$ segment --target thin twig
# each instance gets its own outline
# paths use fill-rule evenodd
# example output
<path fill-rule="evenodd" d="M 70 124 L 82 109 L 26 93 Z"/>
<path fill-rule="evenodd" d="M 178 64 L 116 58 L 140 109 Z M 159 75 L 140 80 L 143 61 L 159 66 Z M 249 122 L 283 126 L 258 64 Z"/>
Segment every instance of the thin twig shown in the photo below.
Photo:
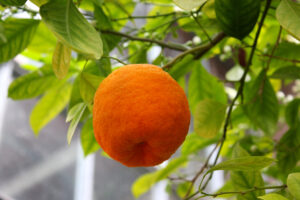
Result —
<path fill-rule="evenodd" d="M 191 15 L 200 28 L 204 33 L 210 42 L 212 42 L 212 40 L 209 35 L 205 29 L 201 24 L 198 19 L 196 15 L 195 17 L 193 12 L 191 12 Z"/>
<path fill-rule="evenodd" d="M 194 177 L 191 181 L 191 183 L 190 187 L 189 187 L 187 192 L 184 198 L 185 199 L 187 199 L 189 196 L 191 192 L 196 181 L 203 172 L 205 169 L 206 168 L 208 167 L 209 161 L 213 154 L 217 148 L 218 145 L 216 145 L 207 158 L 204 164 Z"/>
<path fill-rule="evenodd" d="M 102 56 L 102 58 L 107 58 L 112 59 L 124 65 L 126 65 L 128 64 L 124 62 L 117 58 L 109 56 Z"/>
<path fill-rule="evenodd" d="M 106 34 L 111 34 L 116 35 L 127 38 L 131 40 L 146 42 L 154 43 L 159 45 L 159 46 L 175 50 L 180 51 L 186 51 L 187 49 L 188 48 L 180 44 L 174 43 L 167 43 L 163 41 L 159 40 L 152 39 L 146 38 L 142 38 L 134 36 L 129 35 L 125 33 L 118 32 L 110 30 L 101 30 L 101 33 Z"/>
<path fill-rule="evenodd" d="M 279 189 L 283 189 L 287 188 L 287 185 L 282 185 L 278 186 L 274 186 L 258 187 L 254 187 L 250 189 L 242 191 L 235 191 L 223 192 L 211 194 L 203 192 L 200 193 L 203 194 L 203 195 L 197 198 L 196 199 L 196 200 L 206 197 L 212 197 L 214 198 L 222 195 L 233 194 L 237 194 L 244 195 L 248 193 L 260 190 L 264 190 Z"/>
<path fill-rule="evenodd" d="M 273 48 L 270 56 L 267 63 L 266 71 L 268 71 L 268 70 L 270 66 L 270 64 L 274 55 L 275 51 L 277 48 L 279 44 L 281 36 L 282 31 L 282 27 L 280 25 L 280 28 L 277 38 L 276 42 Z"/>
<path fill-rule="evenodd" d="M 221 32 L 214 38 L 213 38 L 211 42 L 201 45 L 183 52 L 177 56 L 171 61 L 161 68 L 166 69 L 167 69 L 171 68 L 174 64 L 182 59 L 186 56 L 190 54 L 195 54 L 195 58 L 197 59 L 201 57 L 203 55 L 218 43 L 226 36 L 223 32 Z"/>
<path fill-rule="evenodd" d="M 154 15 L 148 16 L 132 16 L 120 18 L 114 18 L 110 20 L 114 21 L 128 20 L 133 19 L 142 19 L 155 18 L 164 17 L 179 14 L 176 12 L 169 12 L 171 13 L 161 14 Z"/>
<path fill-rule="evenodd" d="M 286 58 L 278 56 L 272 55 L 274 56 L 267 54 L 261 54 L 258 56 L 268 57 L 272 57 L 272 59 L 276 59 L 285 61 L 293 63 L 293 64 L 300 63 L 300 60 Z"/>

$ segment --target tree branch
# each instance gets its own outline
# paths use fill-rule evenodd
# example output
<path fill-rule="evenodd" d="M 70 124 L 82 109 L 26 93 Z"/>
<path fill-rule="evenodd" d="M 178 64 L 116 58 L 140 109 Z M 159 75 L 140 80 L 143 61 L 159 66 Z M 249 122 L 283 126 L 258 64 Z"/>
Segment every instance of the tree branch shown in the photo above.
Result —
<path fill-rule="evenodd" d="M 237 191 L 223 192 L 212 194 L 207 193 L 203 192 L 200 193 L 203 194 L 203 195 L 195 199 L 200 199 L 204 197 L 209 197 L 209 196 L 214 198 L 222 195 L 231 194 L 237 194 L 244 195 L 248 193 L 260 190 L 264 190 L 277 189 L 283 189 L 287 188 L 287 185 L 282 185 L 278 186 L 273 186 L 259 187 L 255 187 L 247 190 L 241 191 Z"/>
<path fill-rule="evenodd" d="M 225 33 L 221 32 L 214 38 L 213 38 L 211 42 L 201 45 L 183 52 L 177 56 L 171 61 L 161 68 L 166 69 L 167 69 L 171 68 L 174 64 L 182 59 L 189 54 L 195 54 L 195 58 L 197 59 L 204 55 L 207 52 L 213 47 L 221 41 L 226 36 Z"/>
<path fill-rule="evenodd" d="M 106 34 L 111 34 L 127 38 L 131 40 L 138 41 L 153 43 L 158 44 L 159 46 L 175 50 L 180 51 L 186 51 L 188 48 L 180 44 L 174 43 L 167 43 L 160 40 L 150 39 L 146 38 L 142 38 L 134 36 L 129 35 L 125 33 L 118 32 L 110 30 L 101 30 L 101 33 Z"/>
<path fill-rule="evenodd" d="M 141 19 L 156 18 L 169 16 L 178 14 L 176 13 L 178 12 L 169 12 L 171 13 L 161 14 L 146 16 L 132 16 L 120 18 L 118 18 L 110 19 L 113 21 L 130 20 L 131 19 Z"/>

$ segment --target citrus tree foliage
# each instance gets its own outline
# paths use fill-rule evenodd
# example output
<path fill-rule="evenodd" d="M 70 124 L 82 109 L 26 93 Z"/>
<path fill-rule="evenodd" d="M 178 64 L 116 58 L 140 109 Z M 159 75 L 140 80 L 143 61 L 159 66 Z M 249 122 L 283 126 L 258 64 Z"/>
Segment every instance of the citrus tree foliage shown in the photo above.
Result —
<path fill-rule="evenodd" d="M 92 118 L 93 98 L 96 90 L 102 80 L 116 68 L 128 63 L 151 63 L 159 66 L 169 73 L 186 90 L 193 119 L 193 132 L 189 134 L 178 153 L 165 166 L 138 178 L 132 186 L 132 192 L 135 197 L 141 196 L 159 181 L 167 180 L 169 191 L 175 191 L 181 199 L 199 199 L 207 197 L 222 197 L 226 199 L 253 200 L 259 199 L 268 200 L 300 199 L 300 92 L 299 88 L 300 68 L 300 3 L 296 0 L 138 0 L 31 0 L 40 10 L 35 11 L 28 7 L 25 0 L 0 0 L 0 63 L 7 62 L 19 54 L 33 61 L 38 61 L 40 68 L 31 63 L 20 66 L 29 72 L 15 79 L 9 87 L 8 96 L 15 100 L 20 100 L 39 97 L 39 100 L 33 109 L 30 118 L 30 124 L 36 136 L 54 118 L 65 109 L 67 110 L 66 120 L 70 125 L 66 138 L 70 144 L 76 128 L 81 130 L 81 143 L 86 156 L 101 149 L 93 136 Z M 212 59 L 229 60 L 234 63 L 223 78 L 211 73 L 204 63 Z M 215 170 L 224 170 L 226 182 L 220 190 L 207 193 L 207 187 Z M 134 14 L 143 4 L 150 11 L 143 16 Z M 190 37 L 184 42 L 173 42 L 183 33 L 189 33 Z M 189 168 L 197 162 L 201 163 L 200 167 L 193 166 L 193 174 Z M 171 49 L 173 56 L 168 56 Z"/>

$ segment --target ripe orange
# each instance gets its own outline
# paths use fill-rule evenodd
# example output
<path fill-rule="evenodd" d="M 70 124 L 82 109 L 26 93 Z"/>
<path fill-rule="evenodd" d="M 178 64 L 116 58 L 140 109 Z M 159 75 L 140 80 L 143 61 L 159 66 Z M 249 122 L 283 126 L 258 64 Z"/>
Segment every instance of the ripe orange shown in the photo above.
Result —
<path fill-rule="evenodd" d="M 184 141 L 189 128 L 190 118 L 189 108 L 187 99 L 183 90 L 173 78 L 167 73 L 157 66 L 146 64 L 132 64 L 120 68 L 116 70 L 103 80 L 95 94 L 93 112 L 93 126 L 96 139 L 104 151 L 112 158 L 129 167 L 148 166 L 153 166 L 161 163 L 169 158 Z"/>

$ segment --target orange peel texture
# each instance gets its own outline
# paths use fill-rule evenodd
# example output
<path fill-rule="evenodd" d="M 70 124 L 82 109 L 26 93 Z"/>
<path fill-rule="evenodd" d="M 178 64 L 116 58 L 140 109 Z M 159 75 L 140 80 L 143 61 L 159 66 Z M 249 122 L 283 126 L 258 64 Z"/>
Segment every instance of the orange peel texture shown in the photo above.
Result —
<path fill-rule="evenodd" d="M 171 156 L 183 142 L 188 132 L 190 120 L 190 113 L 187 99 L 183 89 L 179 85 L 170 75 L 157 66 L 146 64 L 132 64 L 120 68 L 111 73 L 107 78 L 103 80 L 96 92 L 94 99 L 93 114 L 93 123 L 95 138 L 105 152 L 112 158 L 129 167 L 152 166 L 159 164 L 171 157 Z"/>

